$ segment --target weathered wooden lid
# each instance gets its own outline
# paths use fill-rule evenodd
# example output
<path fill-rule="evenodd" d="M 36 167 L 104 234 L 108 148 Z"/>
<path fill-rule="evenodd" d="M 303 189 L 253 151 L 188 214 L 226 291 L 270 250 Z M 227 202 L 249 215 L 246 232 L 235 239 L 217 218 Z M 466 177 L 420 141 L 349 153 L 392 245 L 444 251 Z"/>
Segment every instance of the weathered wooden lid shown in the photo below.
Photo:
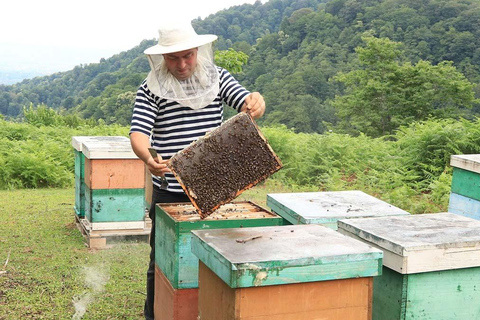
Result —
<path fill-rule="evenodd" d="M 128 141 L 130 140 L 126 137 L 122 136 L 73 136 L 72 139 L 71 143 L 74 149 L 80 152 L 82 152 L 83 147 L 83 143 L 96 143 L 113 142 L 113 141 L 117 142 L 121 142 L 126 140 Z"/>
<path fill-rule="evenodd" d="M 480 154 L 471 154 L 467 155 L 452 155 L 451 158 L 450 164 L 452 167 L 456 167 L 462 169 L 478 173 L 480 173 Z"/>
<path fill-rule="evenodd" d="M 229 202 L 246 190 L 267 178 L 283 166 L 249 114 L 239 113 L 205 136 L 200 138 L 173 156 L 167 164 L 186 193 L 203 218 L 209 215 L 221 205 Z"/>
<path fill-rule="evenodd" d="M 79 139 L 81 142 L 81 150 L 85 157 L 89 159 L 138 159 L 138 158 L 133 151 L 131 146 L 130 141 L 127 137 L 119 136 L 110 137 L 106 136 L 105 137 L 87 137 L 87 139 Z M 79 138 L 74 136 L 72 139 L 72 145 L 73 143 L 73 138 Z"/>
<path fill-rule="evenodd" d="M 290 226 L 206 230 L 192 231 L 192 252 L 206 265 L 232 288 L 277 285 L 294 283 L 311 282 L 350 278 L 375 276 L 381 274 L 382 260 L 382 252 L 368 245 L 345 236 L 326 227 L 318 225 L 294 225 Z"/>
<path fill-rule="evenodd" d="M 437 213 L 433 214 L 421 214 L 405 216 L 397 216 L 342 220 L 338 222 L 338 231 L 383 250 L 384 254 L 384 265 L 400 273 L 406 274 L 473 267 L 480 266 L 480 221 L 450 213 Z"/>
<path fill-rule="evenodd" d="M 327 225 L 331 224 L 336 225 L 337 220 L 341 219 L 350 218 L 401 215 L 409 215 L 409 213 L 401 209 L 360 191 L 340 191 L 336 192 L 315 192 L 267 194 L 267 206 L 293 224 L 320 224 Z"/>

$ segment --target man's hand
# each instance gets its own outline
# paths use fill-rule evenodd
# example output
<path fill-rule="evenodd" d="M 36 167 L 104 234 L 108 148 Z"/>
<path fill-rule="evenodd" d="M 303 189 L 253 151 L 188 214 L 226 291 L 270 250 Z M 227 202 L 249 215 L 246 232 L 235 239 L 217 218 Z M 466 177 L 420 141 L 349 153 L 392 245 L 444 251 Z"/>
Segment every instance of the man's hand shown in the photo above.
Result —
<path fill-rule="evenodd" d="M 258 92 L 254 92 L 250 94 L 245 98 L 244 104 L 241 109 L 241 112 L 245 112 L 248 113 L 255 119 L 262 117 L 265 111 L 265 102 L 263 96 Z"/>
<path fill-rule="evenodd" d="M 151 155 L 148 149 L 150 145 L 149 137 L 141 133 L 137 132 L 134 132 L 130 134 L 131 145 L 134 152 L 147 166 L 147 167 L 152 174 L 158 176 L 164 176 L 165 173 L 170 171 L 166 165 L 169 160 L 164 160 L 158 155 L 155 160 Z"/>
<path fill-rule="evenodd" d="M 146 164 L 149 170 L 153 175 L 158 176 L 164 176 L 166 172 L 170 172 L 170 170 L 167 166 L 166 164 L 169 160 L 163 160 L 159 155 L 155 158 L 151 157 L 147 160 Z"/>

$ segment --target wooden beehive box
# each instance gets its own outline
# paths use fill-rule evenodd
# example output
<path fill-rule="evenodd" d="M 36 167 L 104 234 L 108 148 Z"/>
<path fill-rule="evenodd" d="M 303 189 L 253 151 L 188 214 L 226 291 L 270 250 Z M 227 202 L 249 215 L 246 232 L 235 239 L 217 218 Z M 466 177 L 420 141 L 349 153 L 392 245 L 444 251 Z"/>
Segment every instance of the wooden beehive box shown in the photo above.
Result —
<path fill-rule="evenodd" d="M 154 312 L 155 320 L 197 320 L 198 310 L 198 288 L 177 289 L 172 286 L 170 282 L 156 264 L 155 267 L 155 279 Z"/>
<path fill-rule="evenodd" d="M 335 192 L 315 192 L 267 194 L 267 206 L 292 224 L 320 224 L 336 230 L 338 219 L 368 217 L 402 215 L 408 215 L 409 213 L 372 196 L 360 191 L 339 191 Z"/>
<path fill-rule="evenodd" d="M 326 227 L 318 225 L 293 225 L 275 227 L 241 228 L 222 230 L 193 230 L 192 251 L 200 259 L 199 284 L 199 318 L 213 320 L 233 319 L 324 319 L 367 320 L 371 318 L 372 277 L 380 274 L 382 265 L 382 252 L 363 243 L 345 236 Z"/>
<path fill-rule="evenodd" d="M 93 143 L 103 143 L 111 141 L 118 142 L 122 142 L 129 141 L 128 138 L 121 136 L 73 136 L 71 142 L 74 149 L 74 158 L 75 164 L 74 168 L 75 178 L 75 204 L 74 209 L 75 213 L 78 218 L 85 218 L 85 201 L 86 203 L 85 194 L 85 156 L 83 153 L 83 144 L 86 143 L 92 144 Z"/>
<path fill-rule="evenodd" d="M 284 221 L 281 217 L 251 202 L 233 202 L 222 206 L 212 214 L 202 220 L 193 205 L 184 203 L 162 204 L 157 204 L 156 213 L 155 262 L 175 289 L 198 288 L 198 260 L 191 252 L 191 230 L 248 227 L 283 225 Z"/>
<path fill-rule="evenodd" d="M 448 211 L 454 213 L 464 216 L 480 220 L 480 154 L 473 154 L 469 155 L 452 155 L 450 163 L 453 168 L 451 191 Z"/>
<path fill-rule="evenodd" d="M 111 227 L 118 228 L 136 229 L 144 227 L 145 211 L 144 189 L 145 185 L 145 167 L 142 161 L 134 154 L 128 138 L 121 139 L 104 139 L 83 141 L 82 151 L 85 157 L 84 171 L 85 191 L 85 218 L 89 221 L 91 229 L 107 229 Z M 129 224 L 117 224 L 127 222 Z M 114 223 L 109 225 L 104 223 Z"/>
<path fill-rule="evenodd" d="M 431 214 L 340 220 L 338 231 L 380 249 L 384 252 L 383 275 L 374 279 L 373 308 L 373 319 L 380 320 L 434 319 L 439 320 L 464 319 L 477 319 L 480 312 L 480 290 L 478 289 L 480 281 L 480 221 L 450 213 Z"/>
<path fill-rule="evenodd" d="M 206 217 L 221 205 L 229 202 L 234 199 L 245 190 L 262 181 L 282 167 L 281 162 L 275 154 L 251 117 L 245 113 L 239 113 L 205 136 L 199 139 L 171 158 L 168 165 L 195 207 L 202 217 Z"/>

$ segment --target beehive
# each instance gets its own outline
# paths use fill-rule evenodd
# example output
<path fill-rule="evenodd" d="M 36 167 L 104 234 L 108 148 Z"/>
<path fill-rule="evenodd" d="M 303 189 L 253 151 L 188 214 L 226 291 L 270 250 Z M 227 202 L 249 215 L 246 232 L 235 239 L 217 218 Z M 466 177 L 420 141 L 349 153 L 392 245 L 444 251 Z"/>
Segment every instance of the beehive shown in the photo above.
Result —
<path fill-rule="evenodd" d="M 285 221 L 280 217 L 251 202 L 244 201 L 230 203 L 223 205 L 213 213 L 204 219 L 202 219 L 192 204 L 179 203 L 165 204 L 157 204 L 156 208 L 155 255 L 156 274 L 155 299 L 155 316 L 157 320 L 169 319 L 174 320 L 197 320 L 198 272 L 198 259 L 191 251 L 191 230 L 248 227 L 282 225 Z"/>
<path fill-rule="evenodd" d="M 172 157 L 168 165 L 171 170 L 202 217 L 205 217 L 217 209 L 220 205 L 230 202 L 245 190 L 263 180 L 281 168 L 282 164 L 269 145 L 250 116 L 245 113 L 239 113 L 205 136 L 199 139 Z"/>
<path fill-rule="evenodd" d="M 342 235 L 326 227 L 318 225 L 294 225 L 290 226 L 204 230 L 193 231 L 192 252 L 200 259 L 199 282 L 199 318 L 212 320 L 271 319 L 295 320 L 300 319 L 344 319 L 366 320 L 371 318 L 372 277 L 380 274 L 382 263 L 382 252 L 355 240 Z"/>
<path fill-rule="evenodd" d="M 85 173 L 84 169 L 85 163 L 85 156 L 83 153 L 83 143 L 88 143 L 122 142 L 129 141 L 128 138 L 121 136 L 73 136 L 71 143 L 74 149 L 74 158 L 75 164 L 74 168 L 75 178 L 75 203 L 74 210 L 76 215 L 79 219 L 84 218 L 85 214 Z"/>
<path fill-rule="evenodd" d="M 143 163 L 132 151 L 129 138 L 122 140 L 115 140 L 87 141 L 83 143 L 83 152 L 85 156 L 85 196 L 86 200 L 85 215 L 89 223 L 126 222 L 138 222 L 130 225 L 130 228 L 136 228 L 143 227 L 145 212 L 144 200 L 145 174 L 145 167 Z"/>
<path fill-rule="evenodd" d="M 336 230 L 338 219 L 382 216 L 404 215 L 408 215 L 409 213 L 361 191 L 340 191 L 336 192 L 315 192 L 267 194 L 267 204 L 272 210 L 293 224 L 320 224 Z"/>
<path fill-rule="evenodd" d="M 251 202 L 245 201 L 242 202 L 233 202 L 222 206 L 207 218 L 202 219 L 192 204 L 177 203 L 171 204 L 157 204 L 156 211 L 155 261 L 175 289 L 182 288 L 198 288 L 198 259 L 191 252 L 191 230 L 229 228 L 283 225 L 284 221 L 281 217 Z"/>
<path fill-rule="evenodd" d="M 130 236 L 147 238 L 151 227 L 151 222 L 145 213 L 145 167 L 143 163 L 133 152 L 128 138 L 121 136 L 77 136 L 72 138 L 72 144 L 75 150 L 75 213 L 77 226 L 86 239 L 90 247 L 101 248 L 107 246 L 107 239 L 113 240 L 122 239 Z"/>
<path fill-rule="evenodd" d="M 450 213 L 416 215 L 340 220 L 338 231 L 382 250 L 384 255 L 382 276 L 375 278 L 373 296 L 373 320 L 402 320 L 425 319 L 447 320 L 456 319 L 477 319 L 480 312 L 480 291 L 478 287 L 480 280 L 480 221 Z"/>
<path fill-rule="evenodd" d="M 453 168 L 453 172 L 448 211 L 454 213 L 464 216 L 480 220 L 480 154 L 474 154 L 470 155 L 452 155 L 450 163 Z"/>

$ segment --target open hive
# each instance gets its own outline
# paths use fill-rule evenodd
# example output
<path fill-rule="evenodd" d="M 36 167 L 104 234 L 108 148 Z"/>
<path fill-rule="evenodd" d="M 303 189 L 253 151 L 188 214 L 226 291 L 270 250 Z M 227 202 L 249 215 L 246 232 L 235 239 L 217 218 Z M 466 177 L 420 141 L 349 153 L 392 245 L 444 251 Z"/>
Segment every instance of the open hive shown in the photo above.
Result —
<path fill-rule="evenodd" d="M 232 200 L 244 191 L 262 181 L 282 167 L 281 162 L 269 145 L 250 115 L 243 113 L 239 113 L 205 136 L 194 142 L 171 158 L 168 165 L 202 218 L 206 217 L 222 205 Z"/>

